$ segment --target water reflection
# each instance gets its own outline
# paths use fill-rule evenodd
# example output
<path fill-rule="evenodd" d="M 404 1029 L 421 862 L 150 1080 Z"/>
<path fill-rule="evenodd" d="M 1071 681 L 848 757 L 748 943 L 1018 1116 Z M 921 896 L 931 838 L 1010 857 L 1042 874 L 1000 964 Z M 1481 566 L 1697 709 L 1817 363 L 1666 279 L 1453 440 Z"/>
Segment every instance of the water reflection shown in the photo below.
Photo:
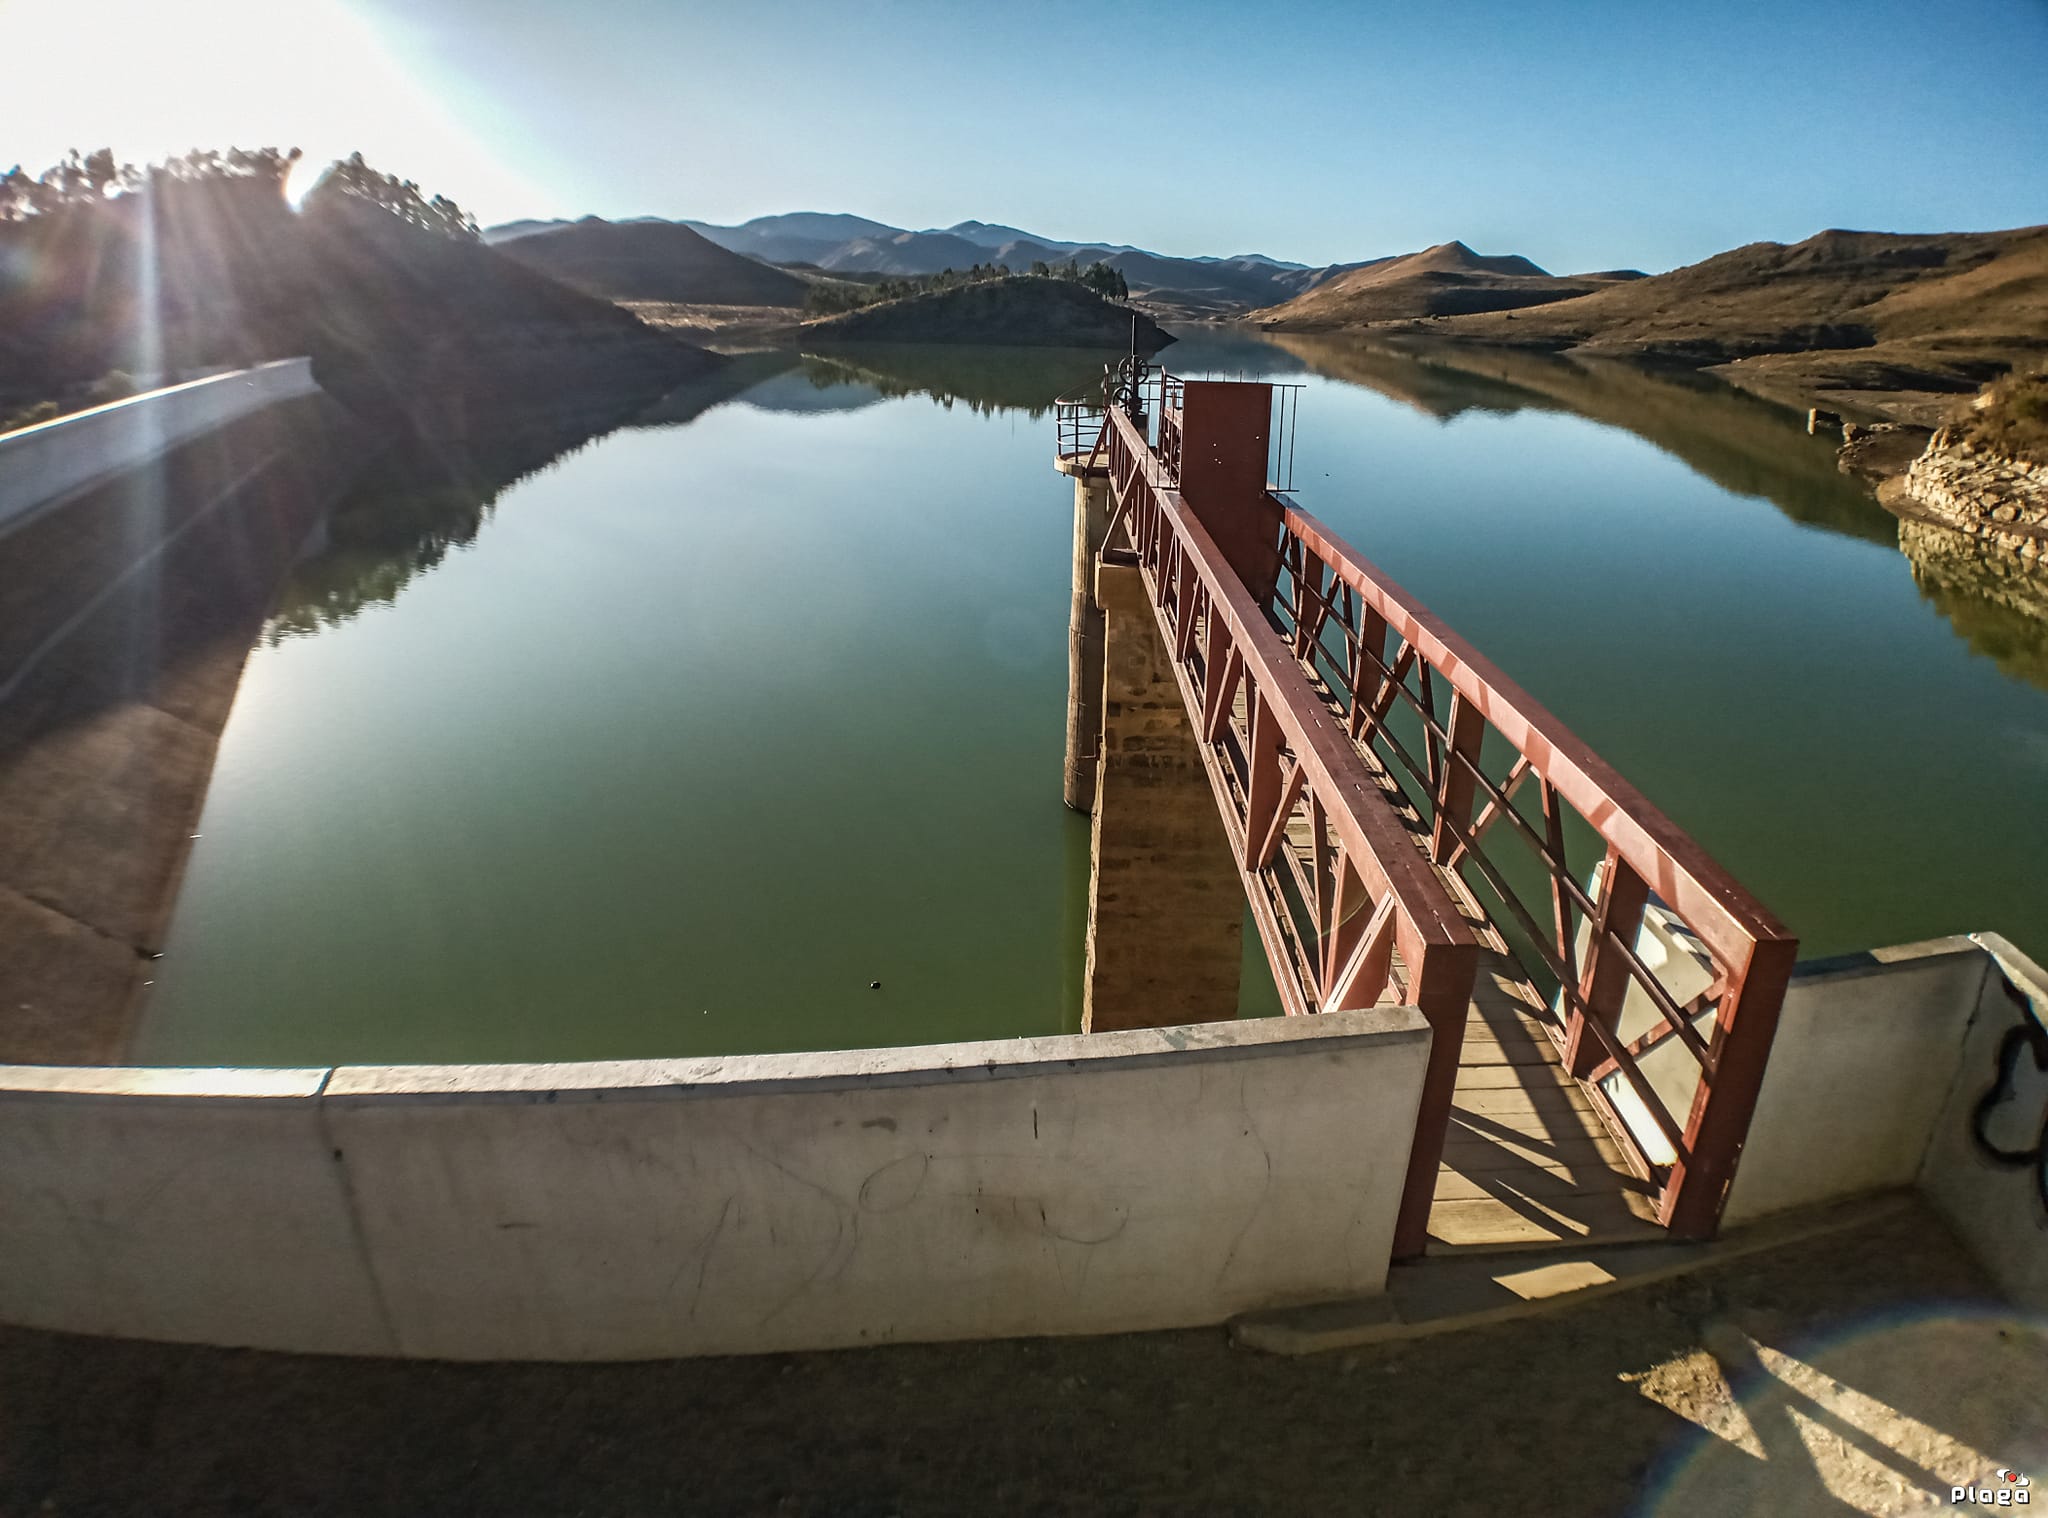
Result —
<path fill-rule="evenodd" d="M 2048 576 L 1963 534 L 1932 524 L 1900 521 L 1876 502 L 1865 484 L 1838 471 L 1833 441 L 1807 435 L 1799 413 L 1697 372 L 1522 350 L 1274 334 L 1268 339 L 1320 374 L 1372 390 L 1445 421 L 1472 411 L 1506 414 L 1528 409 L 1566 412 L 1626 429 L 1651 442 L 1729 492 L 1768 500 L 1794 522 L 1874 543 L 1897 544 L 1911 564 L 1919 592 L 1977 652 L 1992 660 L 2003 674 L 2048 690 Z"/>
<path fill-rule="evenodd" d="M 862 387 L 879 399 L 924 395 L 949 408 L 957 402 L 982 415 L 1021 410 L 1034 420 L 1044 415 L 1062 395 L 1096 390 L 1104 365 L 1119 356 L 1112 351 L 1057 348 L 1032 349 L 900 344 L 902 345 L 839 345 L 831 356 L 803 354 L 803 372 L 815 387 Z"/>
<path fill-rule="evenodd" d="M 1050 1032 L 1073 1021 L 1087 881 L 1088 824 L 1058 804 L 1072 497 L 1050 468 L 1047 406 L 1096 380 L 1109 353 L 877 347 L 749 354 L 638 411 L 501 420 L 491 435 L 390 460 L 335 513 L 244 676 L 200 832 L 140 1047 L 169 1062 L 611 1057 L 819 1048 Z M 1787 412 L 1701 379 L 1526 354 L 1406 355 L 1361 345 L 1192 331 L 1168 359 L 1190 375 L 1311 376 L 1316 509 L 1489 650 L 1825 952 L 1985 926 L 2028 938 L 2040 916 L 2038 754 L 2048 751 L 2042 606 L 1956 545 L 1901 532 Z M 1905 810 L 1897 797 L 1935 773 L 1956 790 L 1942 815 Z M 1990 657 L 1970 658 L 1933 610 Z"/>
<path fill-rule="evenodd" d="M 847 344 L 827 356 L 788 350 L 765 350 L 734 356 L 723 371 L 672 392 L 633 420 L 632 426 L 650 428 L 686 425 L 716 405 L 731 402 L 762 411 L 788 415 L 826 415 L 859 411 L 892 399 L 924 395 L 946 408 L 960 403 L 979 416 L 1014 410 L 1039 419 L 1061 395 L 1095 389 L 1105 364 L 1118 357 L 1113 351 L 1086 349 L 1031 349 L 963 345 Z"/>
<path fill-rule="evenodd" d="M 657 429 L 685 426 L 719 405 L 775 390 L 774 379 L 797 366 L 799 357 L 789 350 L 768 349 L 734 355 L 719 369 L 671 391 L 634 416 L 627 425 L 636 428 Z"/>
<path fill-rule="evenodd" d="M 630 422 L 637 426 L 680 426 L 759 383 L 766 366 L 752 358 L 729 363 L 654 402 L 643 387 L 583 392 L 571 402 L 497 411 L 488 425 L 453 438 L 406 437 L 378 457 L 322 522 L 302 557 L 287 574 L 263 636 L 267 645 L 349 622 L 368 607 L 393 604 L 409 583 L 440 565 L 451 550 L 473 544 L 504 491 Z M 776 354 L 777 367 L 788 368 L 790 355 Z"/>
<path fill-rule="evenodd" d="M 1923 598 L 1937 609 L 1974 651 L 1992 660 L 2002 673 L 2048 691 L 2048 574 L 2024 569 L 2016 557 L 1985 545 L 1980 539 L 1931 523 L 1907 520 L 1898 523 L 1898 545 L 1912 566 L 1914 580 Z"/>
<path fill-rule="evenodd" d="M 1301 358 L 1314 372 L 1365 387 L 1445 420 L 1473 409 L 1504 413 L 1533 409 L 1566 412 L 1634 432 L 1729 492 L 1767 499 L 1793 521 L 1873 542 L 1893 542 L 1896 523 L 1861 483 L 1839 472 L 1830 440 L 1808 436 L 1800 414 L 1695 371 L 1645 367 L 1615 360 L 1463 345 L 1384 344 L 1365 340 L 1273 334 L 1270 340 Z"/>

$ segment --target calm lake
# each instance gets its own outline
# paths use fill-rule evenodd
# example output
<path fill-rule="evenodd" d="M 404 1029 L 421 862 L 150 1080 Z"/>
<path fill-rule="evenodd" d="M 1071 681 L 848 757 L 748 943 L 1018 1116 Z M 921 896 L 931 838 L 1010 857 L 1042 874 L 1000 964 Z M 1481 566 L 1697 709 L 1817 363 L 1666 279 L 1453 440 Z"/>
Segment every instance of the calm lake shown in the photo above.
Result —
<path fill-rule="evenodd" d="M 1060 804 L 1073 487 L 1053 470 L 1052 398 L 1093 383 L 1101 355 L 950 350 L 744 359 L 731 374 L 477 497 L 364 499 L 297 572 L 238 692 L 137 1054 L 148 1062 L 210 1064 L 550 1060 L 847 1047 L 1036 1034 L 1077 1027 L 1089 827 Z M 1960 553 L 1901 550 L 1898 528 L 1792 413 L 1704 380 L 1513 353 L 1420 359 L 1329 341 L 1191 335 L 1162 356 L 1175 373 L 1304 381 L 1294 470 L 1300 499 L 1526 685 L 1788 921 L 1808 957 L 1983 928 L 2048 951 L 2048 635 Z M 1272 990 L 1253 965 L 1246 1010 L 1268 1010 Z"/>

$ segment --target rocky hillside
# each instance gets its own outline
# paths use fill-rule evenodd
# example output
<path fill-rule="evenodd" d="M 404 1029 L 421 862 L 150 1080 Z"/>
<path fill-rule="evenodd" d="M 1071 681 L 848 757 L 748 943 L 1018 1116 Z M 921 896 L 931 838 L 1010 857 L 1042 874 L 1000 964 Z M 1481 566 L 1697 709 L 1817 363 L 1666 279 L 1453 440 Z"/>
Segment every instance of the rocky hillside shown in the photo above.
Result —
<path fill-rule="evenodd" d="M 1888 397 L 1891 412 L 1906 419 L 1938 419 L 1951 397 L 2048 356 L 2048 226 L 1989 233 L 1914 235 L 1827 231 L 1794 245 L 1758 242 L 1679 269 L 1531 310 L 1461 317 L 1429 324 L 1430 335 L 1491 343 L 1586 351 L 1722 368 L 1724 376 L 1771 395 L 1854 406 L 1860 398 Z"/>
<path fill-rule="evenodd" d="M 660 221 L 610 222 L 593 216 L 571 223 L 545 227 L 494 244 L 501 254 L 586 292 L 612 300 L 778 307 L 801 307 L 809 287 L 804 279 L 718 246 L 684 224 Z"/>
<path fill-rule="evenodd" d="M 804 324 L 803 339 L 806 346 L 853 342 L 982 344 L 996 346 L 1127 348 L 1134 338 L 1140 351 L 1151 352 L 1174 340 L 1147 316 L 1106 300 L 1073 281 L 1019 276 L 992 280 L 886 302 Z"/>
<path fill-rule="evenodd" d="M 1263 325 L 1278 331 L 1323 331 L 1402 319 L 1431 318 L 1516 309 L 1587 295 L 1613 284 L 1642 277 L 1631 270 L 1558 278 L 1519 255 L 1483 256 L 1455 240 L 1417 253 L 1373 260 L 1315 284 L 1300 295 L 1253 316 Z"/>
<path fill-rule="evenodd" d="M 2034 373 L 2014 374 L 1990 386 L 1963 411 L 1949 429 L 1956 441 L 1968 441 L 1981 450 L 2048 468 L 2048 368 Z"/>

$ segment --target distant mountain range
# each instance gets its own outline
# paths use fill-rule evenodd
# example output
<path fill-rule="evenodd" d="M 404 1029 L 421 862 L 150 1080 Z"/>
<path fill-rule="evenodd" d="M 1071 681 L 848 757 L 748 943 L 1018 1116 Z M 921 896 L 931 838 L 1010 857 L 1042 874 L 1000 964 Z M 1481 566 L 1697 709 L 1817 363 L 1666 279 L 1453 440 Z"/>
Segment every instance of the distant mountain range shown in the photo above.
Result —
<path fill-rule="evenodd" d="M 798 307 L 804 303 L 809 285 L 798 276 L 722 247 L 684 224 L 648 219 L 618 224 L 589 216 L 574 222 L 539 224 L 521 236 L 492 239 L 499 253 L 584 291 L 614 300 L 662 301 L 692 304 Z"/>
<path fill-rule="evenodd" d="M 763 263 L 805 267 L 840 276 L 921 275 L 997 262 L 1023 273 L 1034 262 L 1105 262 L 1123 274 L 1134 298 L 1189 316 L 1223 316 L 1280 303 L 1355 265 L 1313 267 L 1256 254 L 1175 258 L 1122 244 L 1069 241 L 1046 237 L 1006 225 L 967 220 L 945 229 L 909 230 L 846 214 L 805 212 L 761 217 L 733 227 L 691 220 L 663 223 L 688 228 L 714 245 Z M 575 223 L 527 220 L 488 228 L 485 240 L 498 245 L 519 242 Z M 623 227 L 663 222 L 651 216 L 614 224 Z"/>

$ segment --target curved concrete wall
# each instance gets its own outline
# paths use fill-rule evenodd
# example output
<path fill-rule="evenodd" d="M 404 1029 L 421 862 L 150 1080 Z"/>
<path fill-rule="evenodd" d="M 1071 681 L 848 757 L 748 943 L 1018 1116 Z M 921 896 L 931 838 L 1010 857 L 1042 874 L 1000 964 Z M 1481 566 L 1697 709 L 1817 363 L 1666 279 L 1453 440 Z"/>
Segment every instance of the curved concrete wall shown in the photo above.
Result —
<path fill-rule="evenodd" d="M 1396 1009 L 1317 1017 L 869 1052 L 578 1065 L 254 1071 L 174 1071 L 0 1067 L 0 1319 L 39 1328 L 296 1350 L 477 1359 L 623 1359 L 831 1347 L 891 1341 L 1102 1332 L 1210 1324 L 1252 1308 L 1381 1290 L 1429 1045 L 1420 1015 Z"/>
<path fill-rule="evenodd" d="M 159 389 L 0 436 L 0 534 L 85 487 L 142 463 L 175 443 L 278 401 L 318 391 L 308 358 L 291 358 Z"/>
<path fill-rule="evenodd" d="M 1997 934 L 1972 935 L 1990 960 L 1954 1080 L 1928 1143 L 1918 1183 L 2009 1298 L 2031 1311 L 2048 1314 L 2048 1061 L 2043 1061 L 2039 1040 L 2048 1026 L 2048 972 Z M 2035 1038 L 2008 1052 L 2007 1038 L 2026 1039 L 2030 1027 Z M 2008 1152 L 2005 1160 L 1994 1159 L 1986 1145 Z M 2013 1158 L 2030 1151 L 2031 1160 Z"/>
<path fill-rule="evenodd" d="M 1967 937 L 1954 937 L 1801 964 L 1788 988 L 1759 1100 L 1723 1216 L 1724 1227 L 1780 1212 L 1915 1183 L 1979 1002 L 1990 958 Z"/>
<path fill-rule="evenodd" d="M 1788 991 L 1762 1092 L 1723 1218 L 1724 1226 L 1877 1190 L 1915 1186 L 1925 1192 L 2004 1292 L 2023 1307 L 2048 1312 L 2048 1210 L 2040 1180 L 2048 1138 L 2048 1064 L 2037 1064 L 2029 1046 L 2004 1070 L 1999 1060 L 2008 1036 L 2028 1027 L 2048 1027 L 2048 974 L 1999 935 L 1984 933 L 1897 947 L 1803 965 Z M 2014 1155 L 2033 1150 L 2033 1161 L 1998 1160 L 1985 1151 L 1987 1143 Z"/>

